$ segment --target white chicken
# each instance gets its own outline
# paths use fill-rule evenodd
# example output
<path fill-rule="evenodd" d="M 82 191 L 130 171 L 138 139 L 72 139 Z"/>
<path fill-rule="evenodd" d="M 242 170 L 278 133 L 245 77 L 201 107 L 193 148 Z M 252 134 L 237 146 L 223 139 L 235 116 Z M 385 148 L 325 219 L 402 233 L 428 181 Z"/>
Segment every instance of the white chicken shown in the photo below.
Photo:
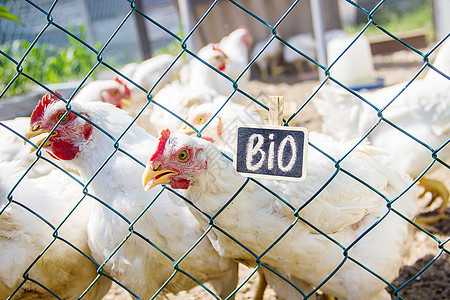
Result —
<path fill-rule="evenodd" d="M 0 121 L 0 135 L 1 139 L 0 146 L 0 160 L 5 161 L 22 160 L 24 155 L 32 149 L 24 146 L 24 140 L 17 134 L 25 135 L 28 130 L 29 126 L 29 117 L 19 117 L 11 120 L 6 120 Z M 36 157 L 34 154 L 34 158 Z"/>
<path fill-rule="evenodd" d="M 218 44 L 209 44 L 205 46 L 198 51 L 197 56 L 228 76 L 232 80 L 240 79 L 236 82 L 240 88 L 244 87 L 250 79 L 250 70 L 248 70 L 239 77 L 247 66 L 249 61 L 248 52 L 253 39 L 247 28 L 242 26 L 223 38 Z M 181 83 L 196 87 L 201 87 L 206 86 L 215 90 L 221 95 L 228 96 L 234 91 L 233 83 L 229 80 L 194 57 L 188 67 L 184 69 L 181 75 Z M 238 101 L 238 98 L 242 96 L 237 92 L 233 97 Z"/>
<path fill-rule="evenodd" d="M 128 107 L 131 94 L 130 90 L 124 80 L 118 77 L 114 79 L 93 81 L 83 86 L 81 90 L 74 96 L 73 101 L 91 102 L 100 101 L 110 103 L 114 105 L 119 108 Z"/>
<path fill-rule="evenodd" d="M 337 170 L 335 162 L 312 147 L 308 148 L 307 176 L 304 181 L 296 182 L 260 180 L 260 182 L 282 197 L 287 203 L 281 201 L 263 188 L 236 173 L 231 162 L 223 156 L 218 148 L 206 140 L 185 135 L 172 135 L 166 130 L 161 133 L 159 144 L 149 160 L 143 175 L 143 187 L 148 190 L 159 184 L 166 184 L 186 190 L 183 195 L 209 216 L 215 216 L 211 220 L 200 218 L 206 227 L 212 222 L 217 229 L 211 241 L 220 255 L 237 259 L 251 265 L 256 265 L 258 259 L 294 284 L 305 294 L 311 293 L 314 287 L 318 287 L 328 276 L 333 274 L 320 289 L 328 294 L 347 299 L 390 299 L 384 282 L 351 260 L 357 261 L 388 282 L 396 278 L 400 266 L 407 237 L 408 223 L 388 208 L 386 201 L 396 199 L 411 183 L 397 173 L 378 162 L 379 150 L 365 145 L 359 146 L 341 161 Z M 311 134 L 311 142 L 339 161 L 354 144 L 337 143 L 319 134 Z M 270 270 L 264 268 L 265 277 L 282 299 L 298 299 L 301 294 Z M 416 210 L 414 199 L 408 191 L 391 205 L 409 219 L 414 217 Z M 236 239 L 247 248 L 241 246 L 224 234 L 222 230 Z M 345 173 L 352 173 L 358 180 Z M 299 219 L 295 218 L 297 208 Z M 327 237 L 317 231 L 321 230 Z M 369 185 L 362 184 L 359 179 Z M 378 191 L 374 192 L 369 186 Z"/>
<path fill-rule="evenodd" d="M 139 65 L 139 63 L 134 62 L 124 65 L 119 71 L 120 75 L 127 76 L 125 77 L 131 78 L 138 67 Z"/>
<path fill-rule="evenodd" d="M 138 64 L 132 74 L 133 75 L 129 78 L 147 91 L 151 90 L 151 94 L 154 95 L 167 84 L 177 79 L 178 79 L 180 70 L 183 65 L 183 63 L 181 59 L 176 60 L 175 56 L 168 54 L 160 54 L 162 55 L 157 55 Z M 147 101 L 147 93 L 142 90 L 132 83 L 128 83 L 131 91 L 131 100 L 130 107 L 126 109 L 133 118 L 140 111 Z M 157 82 L 159 83 L 155 86 L 154 86 Z"/>
<path fill-rule="evenodd" d="M 183 123 L 182 121 L 192 106 L 201 105 L 199 104 L 214 102 L 217 97 L 219 97 L 216 91 L 207 87 L 199 88 L 192 88 L 177 82 L 173 82 L 159 91 L 154 100 L 172 112 L 171 113 L 156 105 L 153 105 L 147 124 L 145 126 L 146 131 L 155 136 L 164 128 L 170 128 L 174 130 L 178 129 Z M 181 120 L 174 116 L 177 115 Z"/>
<path fill-rule="evenodd" d="M 300 51 L 304 54 L 308 56 L 312 59 L 316 59 L 316 53 L 315 40 L 312 34 L 306 33 L 302 34 L 295 35 L 285 40 L 287 41 L 291 46 Z M 304 73 L 304 63 L 309 61 L 308 59 L 287 46 L 283 47 L 283 55 L 285 62 L 289 63 L 294 64 L 298 76 Z"/>
<path fill-rule="evenodd" d="M 29 128 L 29 117 L 20 117 L 10 120 L 0 121 L 0 162 L 7 162 L 16 161 L 24 170 L 32 166 L 27 175 L 28 178 L 37 178 L 46 175 L 55 169 L 52 165 L 43 159 L 38 159 L 35 164 L 36 157 L 36 153 L 32 153 L 35 148 L 30 144 L 25 142 L 25 136 Z M 45 152 L 41 152 L 40 155 L 46 159 L 50 159 L 50 156 Z"/>
<path fill-rule="evenodd" d="M 249 62 L 249 49 L 253 42 L 253 38 L 251 34 L 248 29 L 244 26 L 240 26 L 240 27 L 221 39 L 219 43 L 219 48 L 226 54 L 229 59 L 225 72 L 229 76 L 233 79 L 237 79 L 247 66 Z M 250 70 L 247 70 L 239 79 L 238 84 L 244 87 L 249 82 L 250 78 Z"/>
<path fill-rule="evenodd" d="M 36 153 L 31 153 L 34 147 L 25 142 L 24 135 L 28 132 L 30 120 L 29 117 L 20 117 L 13 119 L 0 121 L 0 161 L 10 161 L 14 160 L 19 161 L 22 167 L 27 168 L 31 166 L 36 159 Z M 125 83 L 118 78 L 111 80 L 106 80 L 96 81 L 89 83 L 80 90 L 71 101 L 84 102 L 103 102 L 110 103 L 120 108 L 127 104 L 127 99 L 131 94 Z M 27 176 L 35 178 L 49 173 L 54 167 L 43 159 L 39 159 L 32 167 Z M 44 151 L 40 154 L 47 159 L 51 157 Z"/>
<path fill-rule="evenodd" d="M 98 200 L 93 203 L 88 226 L 88 241 L 95 260 L 100 263 L 105 263 L 104 269 L 141 299 L 148 299 L 157 293 L 178 292 L 195 286 L 196 282 L 183 274 L 184 272 L 201 282 L 211 281 L 219 296 L 224 298 L 232 292 L 237 283 L 237 265 L 234 261 L 220 257 L 206 238 L 199 240 L 204 231 L 183 203 L 176 203 L 166 200 L 168 191 L 145 193 L 140 186 L 142 167 L 136 160 L 144 160 L 147 151 L 155 145 L 157 140 L 137 126 L 132 126 L 119 141 L 113 140 L 122 135 L 132 120 L 125 112 L 105 103 L 72 103 L 73 111 L 65 115 L 66 111 L 65 104 L 54 97 L 50 96 L 42 99 L 31 116 L 29 137 L 45 135 L 37 144 L 41 144 L 55 125 L 58 119 L 64 119 L 42 146 L 64 165 L 79 172 L 82 179 L 89 183 L 87 187 Z M 94 127 L 92 123 L 103 129 L 107 134 Z M 197 243 L 196 248 L 189 252 L 190 247 Z"/>
<path fill-rule="evenodd" d="M 312 34 L 308 33 L 302 33 L 290 37 L 285 40 L 289 45 L 298 50 L 312 59 L 316 60 L 316 42 Z M 304 63 L 309 62 L 307 58 L 293 50 L 289 47 L 285 45 L 283 49 L 283 57 L 285 62 L 294 64 L 295 67 L 299 76 L 304 73 Z M 325 41 L 327 44 L 331 39 L 347 35 L 343 30 L 336 29 L 326 31 L 324 35 Z"/>
<path fill-rule="evenodd" d="M 269 73 L 273 78 L 278 79 L 282 70 L 279 65 L 282 60 L 283 54 L 283 48 L 281 43 L 275 38 L 270 43 L 264 50 L 261 54 L 259 54 L 267 42 L 267 40 L 263 40 L 256 43 L 251 53 L 251 57 L 253 58 L 257 55 L 259 55 L 257 59 L 254 62 L 260 71 L 262 80 L 269 80 Z"/>
<path fill-rule="evenodd" d="M 260 125 L 264 124 L 264 120 L 260 114 L 252 110 L 251 107 L 245 106 L 231 102 L 227 103 L 223 106 L 223 101 L 217 101 L 217 98 L 215 103 L 207 103 L 192 107 L 186 117 L 186 122 L 196 129 L 196 131 L 187 125 L 183 125 L 180 131 L 182 133 L 192 135 L 197 135 L 198 130 L 202 130 L 201 133 L 202 138 L 206 139 L 213 143 L 219 148 L 229 152 L 233 152 L 236 136 L 236 127 L 239 125 Z M 222 106 L 224 107 L 219 111 Z"/>
<path fill-rule="evenodd" d="M 211 65 L 213 68 L 196 58 L 192 58 L 188 66 L 180 75 L 182 84 L 195 88 L 203 88 L 205 86 L 214 90 L 221 94 L 223 90 L 230 90 L 221 86 L 224 84 L 230 86 L 231 82 L 225 83 L 229 81 L 216 71 L 225 72 L 229 61 L 228 56 L 219 48 L 217 44 L 212 44 L 212 43 L 203 47 L 198 51 L 197 56 L 204 61 Z"/>
<path fill-rule="evenodd" d="M 236 136 L 236 127 L 239 125 L 263 125 L 265 122 L 261 115 L 251 108 L 251 105 L 244 106 L 233 102 L 228 102 L 223 106 L 225 99 L 219 100 L 219 96 L 214 103 L 205 103 L 197 106 L 193 106 L 186 117 L 186 121 L 191 126 L 185 125 L 178 131 L 181 133 L 196 136 L 197 132 L 201 131 L 201 137 L 215 144 L 220 149 L 226 152 L 233 153 Z M 267 285 L 264 275 L 259 268 L 259 279 L 254 300 L 263 300 L 264 293 Z M 196 130 L 192 129 L 193 126 Z"/>
<path fill-rule="evenodd" d="M 248 30 L 244 27 L 240 27 L 229 35 L 223 38 L 218 45 L 211 43 L 203 47 L 198 51 L 197 55 L 201 60 L 193 57 L 189 64 L 183 66 L 180 72 L 180 80 L 171 83 L 163 87 L 154 97 L 154 101 L 163 106 L 172 112 L 170 113 L 157 105 L 151 105 L 138 120 L 137 124 L 144 128 L 146 131 L 156 136 L 164 128 L 171 128 L 175 130 L 181 126 L 182 122 L 172 114 L 176 114 L 179 118 L 184 118 L 192 105 L 213 102 L 215 98 L 221 95 L 229 97 L 234 90 L 233 83 L 218 72 L 222 72 L 232 79 L 236 79 L 246 67 L 248 63 L 248 48 L 252 41 L 252 38 Z M 250 76 L 248 69 L 237 82 L 240 87 L 245 86 L 248 82 Z M 245 101 L 244 97 L 237 91 L 231 98 L 234 101 Z"/>
<path fill-rule="evenodd" d="M 160 54 L 162 55 L 157 55 L 140 63 L 132 74 L 131 79 L 135 82 L 143 87 L 149 91 L 153 86 L 160 78 L 167 69 L 167 73 L 162 77 L 157 86 L 153 89 L 153 93 L 155 93 L 162 87 L 166 84 L 178 78 L 178 74 L 183 64 L 181 59 L 177 60 L 175 56 L 168 54 Z"/>
<path fill-rule="evenodd" d="M 174 81 L 164 87 L 155 95 L 153 100 L 164 108 L 152 104 L 145 110 L 143 115 L 138 120 L 137 124 L 156 137 L 162 128 L 167 128 L 177 129 L 184 123 L 177 118 L 184 119 L 191 106 L 214 101 L 219 94 L 218 90 L 222 80 L 216 72 L 199 60 L 193 59 L 187 67 L 182 72 L 180 81 Z M 213 67 L 218 70 L 223 71 L 226 67 L 228 60 L 227 56 L 213 44 L 209 44 L 201 49 L 198 54 L 200 58 L 207 62 Z M 168 112 L 169 109 L 172 113 Z"/>
<path fill-rule="evenodd" d="M 442 42 L 436 55 L 433 65 L 435 67 L 441 72 L 446 75 L 450 77 L 450 37 L 447 36 L 445 41 Z M 445 77 L 435 71 L 431 69 L 426 73 L 425 79 L 430 80 L 438 80 L 445 81 L 446 79 Z"/>
<path fill-rule="evenodd" d="M 0 299 L 8 299 L 35 299 L 55 299 L 55 295 L 61 299 L 77 299 L 86 291 L 83 299 L 100 300 L 108 291 L 112 281 L 102 275 L 96 280 L 98 266 L 91 261 L 92 256 L 87 244 L 87 225 L 92 198 L 83 198 L 82 187 L 60 171 L 56 169 L 44 176 L 31 179 L 27 177 L 18 182 L 25 171 L 18 161 L 7 162 L 2 161 L 0 167 Z"/>
<path fill-rule="evenodd" d="M 449 164 L 450 156 L 450 145 L 446 144 L 450 138 L 450 80 L 432 70 L 424 79 L 417 79 L 409 84 L 402 83 L 375 91 L 361 92 L 361 96 L 372 104 L 367 104 L 349 92 L 335 86 L 325 86 L 320 89 L 321 97 L 313 101 L 323 120 L 322 131 L 341 140 L 364 137 L 376 125 L 375 129 L 368 135 L 369 141 L 374 145 L 384 149 L 389 155 L 384 157 L 384 162 L 389 165 L 416 178 L 422 175 L 434 160 L 434 153 L 441 160 Z M 430 180 L 427 173 L 420 179 L 419 184 L 432 194 L 432 202 L 438 196 L 442 197 L 443 202 L 436 216 L 428 219 L 420 218 L 425 222 L 432 222 L 445 217 L 445 213 L 448 203 L 449 193 L 447 188 L 440 181 Z M 448 65 L 441 66 L 436 58 L 435 67 L 444 71 L 449 69 Z M 377 109 L 384 109 L 381 116 L 386 120 L 380 120 Z"/>

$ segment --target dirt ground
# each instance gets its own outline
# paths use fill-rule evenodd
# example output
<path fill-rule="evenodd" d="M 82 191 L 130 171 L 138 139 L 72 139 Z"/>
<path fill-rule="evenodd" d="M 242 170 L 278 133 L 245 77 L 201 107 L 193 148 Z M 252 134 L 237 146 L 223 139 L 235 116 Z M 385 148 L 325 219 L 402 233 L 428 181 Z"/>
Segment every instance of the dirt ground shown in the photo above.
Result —
<path fill-rule="evenodd" d="M 404 265 L 401 269 L 399 276 L 392 284 L 397 288 L 415 276 L 426 266 L 436 259 L 427 269 L 411 282 L 401 289 L 400 296 L 404 299 L 412 300 L 421 299 L 450 299 L 450 260 L 448 255 L 440 249 L 437 241 L 431 236 L 421 231 L 415 230 L 411 242 L 409 255 L 404 258 Z M 290 74 L 270 83 L 264 83 L 260 81 L 252 81 L 249 86 L 251 93 L 260 100 L 272 95 L 281 95 L 285 97 L 285 117 L 296 111 L 299 106 L 309 98 L 313 90 L 318 84 L 318 80 L 308 80 L 298 83 L 298 78 Z M 374 57 L 377 74 L 385 79 L 385 86 L 409 80 L 420 67 L 421 63 L 417 56 L 406 53 L 399 53 L 389 56 Z M 302 126 L 307 127 L 309 131 L 316 130 L 320 131 L 320 118 L 312 105 L 307 105 L 301 112 L 289 125 L 294 126 Z M 201 287 L 197 287 L 188 292 L 183 292 L 177 295 L 168 295 L 167 299 L 173 300 L 190 299 L 215 299 Z M 257 273 L 236 293 L 236 300 L 253 299 L 256 290 Z M 449 240 L 450 233 L 450 222 L 447 218 L 436 223 L 430 232 L 441 241 Z M 109 293 L 103 300 L 119 300 L 132 299 L 129 295 L 119 287 L 114 285 Z M 443 180 L 448 188 L 450 186 L 450 173 L 448 169 L 440 168 L 431 173 L 433 178 Z M 240 271 L 240 283 L 251 275 L 251 270 L 241 266 Z M 264 296 L 264 300 L 273 300 L 278 299 L 272 289 L 268 288 Z M 422 204 L 424 213 L 432 213 L 436 206 L 424 208 L 427 201 L 423 199 Z M 443 246 L 449 250 L 448 243 Z M 446 215 L 450 213 L 449 208 Z"/>

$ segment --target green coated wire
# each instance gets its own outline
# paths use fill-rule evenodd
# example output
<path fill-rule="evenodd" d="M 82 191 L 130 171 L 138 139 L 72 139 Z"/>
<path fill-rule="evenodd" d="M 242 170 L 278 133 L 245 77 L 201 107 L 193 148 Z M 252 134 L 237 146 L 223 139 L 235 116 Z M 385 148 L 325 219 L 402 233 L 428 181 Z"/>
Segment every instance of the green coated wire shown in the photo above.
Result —
<path fill-rule="evenodd" d="M 8 299 L 12 298 L 27 281 L 33 282 L 46 290 L 56 298 L 61 299 L 37 280 L 29 277 L 28 272 L 55 241 L 60 240 L 78 251 L 98 267 L 98 275 L 80 296 L 80 300 L 102 276 L 109 279 L 131 294 L 134 298 L 139 299 L 137 295 L 115 279 L 103 272 L 103 267 L 132 235 L 137 236 L 164 255 L 173 263 L 173 272 L 151 299 L 156 298 L 175 276 L 179 273 L 193 280 L 215 299 L 219 299 L 214 293 L 186 271 L 180 268 L 181 263 L 212 230 L 225 235 L 253 257 L 256 267 L 233 292 L 229 298 L 236 294 L 250 279 L 259 268 L 265 268 L 278 276 L 292 286 L 305 298 L 310 297 L 322 287 L 338 272 L 345 262 L 351 261 L 373 275 L 393 289 L 393 295 L 398 299 L 403 299 L 400 295 L 401 291 L 425 271 L 441 256 L 450 254 L 445 247 L 450 238 L 443 241 L 436 236 L 422 228 L 391 206 L 402 197 L 433 165 L 438 164 L 450 169 L 449 165 L 439 157 L 440 151 L 449 144 L 449 140 L 435 148 L 401 128 L 384 116 L 385 111 L 418 77 L 427 68 L 432 69 L 444 77 L 450 79 L 448 75 L 439 70 L 429 62 L 429 57 L 450 35 L 446 36 L 428 52 L 424 53 L 405 42 L 376 22 L 376 11 L 387 2 L 382 0 L 370 11 L 353 1 L 345 0 L 367 16 L 367 22 L 350 44 L 330 65 L 324 66 L 287 42 L 277 33 L 277 29 L 294 8 L 300 6 L 304 1 L 294 1 L 273 26 L 237 1 L 229 0 L 227 2 L 246 13 L 247 17 L 260 23 L 271 31 L 271 36 L 260 51 L 253 57 L 236 78 L 232 78 L 212 66 L 187 47 L 187 42 L 204 22 L 210 13 L 217 8 L 218 0 L 212 1 L 208 8 L 189 32 L 182 38 L 143 12 L 138 10 L 134 1 L 129 0 L 130 8 L 98 51 L 96 49 L 71 32 L 55 22 L 52 14 L 59 1 L 55 0 L 47 11 L 31 0 L 24 1 L 44 15 L 47 21 L 18 61 L 0 49 L 0 57 L 15 65 L 16 73 L 9 81 L 0 93 L 0 101 L 19 76 L 23 76 L 59 98 L 44 84 L 40 82 L 24 71 L 23 64 L 31 51 L 49 28 L 53 27 L 74 39 L 95 55 L 97 60 L 68 99 L 60 99 L 66 102 L 66 115 L 71 112 L 86 120 L 111 139 L 111 152 L 87 182 L 83 183 L 53 162 L 41 155 L 43 143 L 38 147 L 17 132 L 0 122 L 2 126 L 14 133 L 36 148 L 36 158 L 9 192 L 7 197 L 8 202 L 0 211 L 0 216 L 9 205 L 19 205 L 50 226 L 53 231 L 53 239 L 24 272 L 23 280 Z M 100 172 L 118 152 L 125 154 L 135 163 L 145 166 L 145 164 L 120 147 L 120 142 L 148 106 L 155 105 L 170 113 L 174 117 L 196 131 L 199 137 L 236 93 L 243 95 L 262 108 L 268 111 L 268 107 L 248 93 L 239 84 L 242 77 L 271 44 L 277 42 L 281 43 L 314 64 L 325 73 L 325 77 L 319 85 L 300 107 L 283 122 L 286 127 L 308 105 L 327 82 L 333 82 L 356 97 L 354 101 L 360 101 L 372 108 L 378 119 L 341 158 L 334 158 L 327 151 L 309 143 L 309 146 L 317 150 L 335 163 L 335 171 L 317 191 L 299 207 L 294 207 L 285 199 L 256 179 L 248 178 L 212 217 L 202 211 L 191 201 L 169 187 L 164 187 L 134 220 L 130 220 L 102 200 L 89 192 L 89 185 L 98 176 Z M 343 55 L 365 32 L 372 25 L 386 35 L 400 43 L 408 49 L 422 57 L 423 63 L 420 69 L 390 101 L 382 107 L 378 107 L 357 92 L 330 76 L 330 70 Z M 430 152 L 431 162 L 425 170 L 402 192 L 391 199 L 386 198 L 381 192 L 339 165 L 381 124 L 385 124 L 415 141 Z M 397 288 L 380 276 L 349 255 L 349 250 L 391 213 L 398 215 L 434 240 L 439 253 L 414 276 Z M 301 211 L 318 197 L 323 190 L 330 184 L 339 173 L 343 173 L 370 189 L 386 202 L 386 213 L 354 240 L 349 246 L 345 247 L 300 215 Z M 200 61 L 232 84 L 233 90 L 225 101 L 202 128 L 198 130 L 184 119 L 154 99 L 152 93 L 157 85 L 181 57 L 185 53 Z M 149 90 L 147 90 L 123 74 L 101 56 L 125 25 L 134 14 L 141 16 L 150 23 L 161 29 L 179 43 L 180 51 L 171 64 Z M 288 234 L 298 223 L 308 226 L 328 239 L 333 244 L 342 250 L 342 259 L 338 266 L 307 295 L 274 269 L 264 263 L 264 256 Z M 265 190 L 292 210 L 293 221 L 277 239 L 260 254 L 255 253 L 235 237 L 215 223 L 215 219 L 223 212 L 250 182 Z M 72 109 L 71 102 L 80 89 L 100 65 L 123 77 L 139 89 L 147 94 L 147 100 L 130 124 L 118 137 L 114 137 L 103 129 Z M 177 261 L 147 237 L 136 230 L 134 225 L 166 189 L 177 196 L 198 211 L 207 219 L 209 226 L 198 239 Z M 41 159 L 51 164 L 79 183 L 84 195 L 56 227 L 24 205 L 14 199 L 14 191 L 33 167 Z M 58 230 L 86 197 L 91 197 L 112 211 L 128 225 L 128 232 L 119 244 L 103 262 L 98 263 L 67 240 L 58 235 Z M 50 133 L 61 123 L 60 119 Z"/>

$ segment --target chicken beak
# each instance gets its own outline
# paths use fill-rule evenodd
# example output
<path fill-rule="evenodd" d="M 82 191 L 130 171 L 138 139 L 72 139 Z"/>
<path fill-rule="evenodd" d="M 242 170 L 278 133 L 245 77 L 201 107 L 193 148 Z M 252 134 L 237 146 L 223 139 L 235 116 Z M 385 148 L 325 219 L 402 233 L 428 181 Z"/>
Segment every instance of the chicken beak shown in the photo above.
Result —
<path fill-rule="evenodd" d="M 142 184 L 146 192 L 155 186 L 161 184 L 166 184 L 170 183 L 170 177 L 174 175 L 178 175 L 179 173 L 175 171 L 171 170 L 160 170 L 160 164 L 156 165 L 158 164 L 152 162 L 148 163 L 142 177 Z"/>
<path fill-rule="evenodd" d="M 34 130 L 30 129 L 24 136 L 25 138 L 30 139 L 37 136 L 42 135 L 40 134 L 45 134 L 50 132 L 50 130 Z M 35 143 L 36 147 L 42 146 L 40 145 L 43 144 L 42 147 L 43 148 L 50 144 L 50 138 L 45 141 L 45 144 L 44 141 L 48 136 L 49 135 L 46 135 L 40 139 Z M 59 134 L 55 131 L 52 132 L 51 137 L 57 136 Z M 30 153 L 33 153 L 36 149 L 34 148 L 33 147 L 30 151 Z"/>
<path fill-rule="evenodd" d="M 182 126 L 179 130 L 179 133 L 182 134 L 184 134 L 192 136 L 196 136 L 197 134 L 197 132 L 189 126 L 187 125 Z"/>
<path fill-rule="evenodd" d="M 130 108 L 132 101 L 131 99 L 126 99 L 124 98 L 120 100 L 120 107 L 125 108 Z"/>

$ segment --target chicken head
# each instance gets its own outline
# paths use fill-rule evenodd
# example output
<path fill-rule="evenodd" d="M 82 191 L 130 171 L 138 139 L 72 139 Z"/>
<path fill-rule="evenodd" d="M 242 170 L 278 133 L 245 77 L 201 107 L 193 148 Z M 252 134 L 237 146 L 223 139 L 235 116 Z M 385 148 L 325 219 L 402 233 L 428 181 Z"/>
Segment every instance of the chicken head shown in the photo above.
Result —
<path fill-rule="evenodd" d="M 131 92 L 127 85 L 125 81 L 118 76 L 116 76 L 114 80 L 112 85 L 105 88 L 101 90 L 100 95 L 101 100 L 104 102 L 110 103 L 114 105 L 119 108 L 128 107 L 129 99 L 131 95 Z"/>
<path fill-rule="evenodd" d="M 93 126 L 87 121 L 72 112 L 67 111 L 65 102 L 59 99 L 56 95 L 62 96 L 55 91 L 55 94 L 49 93 L 45 94 L 34 110 L 30 118 L 30 131 L 24 136 L 29 139 L 44 134 L 46 135 L 37 141 L 36 146 L 41 146 L 48 151 L 51 156 L 57 159 L 68 160 L 73 159 L 77 154 L 82 146 L 86 144 L 92 132 Z"/>
<path fill-rule="evenodd" d="M 142 178 L 142 183 L 145 190 L 148 190 L 159 184 L 170 184 L 171 188 L 182 189 L 188 189 L 191 181 L 204 172 L 207 167 L 206 153 L 200 139 L 184 139 L 185 135 L 181 135 L 171 136 L 170 129 L 163 129 L 158 144 L 155 151 L 151 156 L 148 162 Z"/>
<path fill-rule="evenodd" d="M 198 54 L 198 57 L 209 63 L 215 68 L 216 68 L 221 71 L 225 71 L 228 61 L 228 56 L 219 48 L 218 44 L 213 44 L 211 43 L 199 50 Z"/>
<path fill-rule="evenodd" d="M 213 114 L 208 110 L 208 106 L 202 105 L 191 108 L 186 118 L 186 121 L 197 130 L 201 130 L 206 124 L 208 124 L 201 133 L 201 138 L 202 138 L 211 142 L 214 143 L 217 138 L 221 136 L 223 129 L 223 125 L 222 120 L 219 116 L 215 116 L 211 121 Z M 187 125 L 183 125 L 179 132 L 185 134 L 191 135 L 193 136 L 197 134 L 197 132 Z"/>

